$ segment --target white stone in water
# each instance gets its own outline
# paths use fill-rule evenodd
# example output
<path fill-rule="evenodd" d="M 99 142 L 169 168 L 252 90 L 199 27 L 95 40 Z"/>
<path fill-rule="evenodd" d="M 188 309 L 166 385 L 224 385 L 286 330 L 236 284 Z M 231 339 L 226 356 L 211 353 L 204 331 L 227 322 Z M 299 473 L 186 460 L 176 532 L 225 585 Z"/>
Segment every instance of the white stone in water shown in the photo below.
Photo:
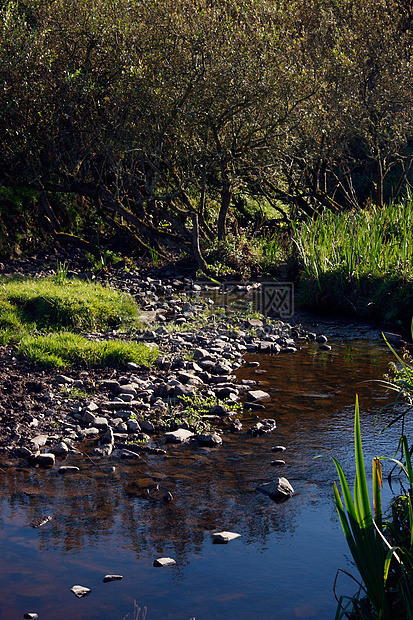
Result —
<path fill-rule="evenodd" d="M 74 474 L 80 472 L 79 467 L 75 466 L 61 466 L 57 471 L 58 474 L 63 475 L 70 474 Z"/>
<path fill-rule="evenodd" d="M 113 581 L 122 580 L 124 576 L 120 575 L 115 575 L 109 574 L 104 577 L 103 582 L 109 582 Z"/>
<path fill-rule="evenodd" d="M 177 431 L 169 432 L 165 433 L 165 439 L 167 443 L 183 443 L 189 440 L 195 434 L 190 431 L 185 429 L 178 429 Z"/>
<path fill-rule="evenodd" d="M 176 564 L 176 562 L 174 559 L 167 557 L 163 558 L 159 558 L 154 561 L 153 565 L 157 567 L 161 567 L 168 566 Z"/>
<path fill-rule="evenodd" d="M 248 397 L 255 401 L 270 398 L 270 396 L 267 392 L 260 390 L 252 390 L 247 392 Z"/>
<path fill-rule="evenodd" d="M 76 596 L 80 598 L 81 597 L 87 596 L 91 591 L 92 590 L 88 588 L 83 586 L 78 585 L 74 585 L 71 589 L 71 590 Z"/>
<path fill-rule="evenodd" d="M 241 536 L 240 534 L 232 532 L 224 531 L 220 532 L 217 532 L 212 534 L 213 541 L 214 543 L 223 544 L 228 543 L 228 542 Z"/>

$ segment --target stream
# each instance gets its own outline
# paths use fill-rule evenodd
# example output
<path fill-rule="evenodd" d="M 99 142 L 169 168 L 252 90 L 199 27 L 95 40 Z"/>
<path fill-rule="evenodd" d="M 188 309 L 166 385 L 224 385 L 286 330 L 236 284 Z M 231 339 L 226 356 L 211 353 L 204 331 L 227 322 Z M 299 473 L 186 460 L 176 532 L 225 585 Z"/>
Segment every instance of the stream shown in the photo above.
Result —
<path fill-rule="evenodd" d="M 2 485 L 0 491 L 0 620 L 15 620 L 35 611 L 41 620 L 55 620 L 59 617 L 80 620 L 119 620 L 136 618 L 151 620 L 180 620 L 325 619 L 334 618 L 337 604 L 332 590 L 338 568 L 356 575 L 334 507 L 332 484 L 337 478 L 331 456 L 339 460 L 352 483 L 354 476 L 353 430 L 355 395 L 359 394 L 363 445 L 367 470 L 370 477 L 372 456 L 393 456 L 401 428 L 396 428 L 380 434 L 384 418 L 375 425 L 376 415 L 392 399 L 375 380 L 383 377 L 393 356 L 374 328 L 331 321 L 317 327 L 317 333 L 327 333 L 332 351 L 320 351 L 315 343 L 304 343 L 295 354 L 247 356 L 247 360 L 260 362 L 259 368 L 243 366 L 236 372 L 238 379 L 253 379 L 272 396 L 260 418 L 276 418 L 277 428 L 273 433 L 255 438 L 245 432 L 224 435 L 222 447 L 202 448 L 187 445 L 167 446 L 167 456 L 145 455 L 137 462 L 90 461 L 71 455 L 66 463 L 81 466 L 80 473 L 65 477 L 52 470 L 31 469 L 24 465 L 2 469 Z M 294 497 L 279 505 L 255 490 L 258 485 L 284 475 L 295 489 Z M 225 545 L 213 544 L 211 533 L 224 530 L 238 533 L 242 536 Z M 357 585 L 341 572 L 336 594 L 354 595 Z M 161 556 L 176 559 L 174 566 L 155 568 L 152 563 Z M 74 584 L 92 589 L 88 597 L 78 598 L 70 591 Z M 245 413 L 242 419 L 245 430 L 257 421 L 256 411 Z M 30 527 L 31 521 L 41 515 L 54 517 L 40 527 Z M 106 574 L 121 574 L 124 579 L 103 583 Z M 386 483 L 383 492 L 385 507 L 392 496 Z M 270 451 L 275 444 L 287 447 L 281 455 Z M 277 457 L 286 461 L 284 467 L 270 465 Z M 168 490 L 173 496 L 173 502 L 162 499 Z M 385 476 L 390 470 L 390 464 L 384 464 Z"/>

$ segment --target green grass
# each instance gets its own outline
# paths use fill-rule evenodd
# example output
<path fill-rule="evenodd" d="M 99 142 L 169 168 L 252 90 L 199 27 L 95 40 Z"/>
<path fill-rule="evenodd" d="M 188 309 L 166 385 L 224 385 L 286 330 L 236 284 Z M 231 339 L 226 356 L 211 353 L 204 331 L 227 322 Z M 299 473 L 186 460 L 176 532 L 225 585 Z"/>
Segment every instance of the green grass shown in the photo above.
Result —
<path fill-rule="evenodd" d="M 159 353 L 156 347 L 150 348 L 143 344 L 131 341 L 106 340 L 102 341 L 91 340 L 81 335 L 91 331 L 103 331 L 115 328 L 122 331 L 133 330 L 142 326 L 137 305 L 131 296 L 94 283 L 80 280 L 67 280 L 63 270 L 58 277 L 37 279 L 3 279 L 0 283 L 0 344 L 16 344 L 18 353 L 42 365 L 60 368 L 75 365 L 87 366 L 125 365 L 129 362 L 134 362 L 142 366 L 151 366 Z"/>
<path fill-rule="evenodd" d="M 92 341 L 78 334 L 70 332 L 60 332 L 45 335 L 25 336 L 18 345 L 18 353 L 45 366 L 62 368 L 77 365 L 89 367 L 100 366 L 124 366 L 130 361 L 146 367 L 152 365 L 159 354 L 157 347 L 149 347 L 143 343 L 109 340 L 111 341 Z"/>
<path fill-rule="evenodd" d="M 94 283 L 81 280 L 67 280 L 60 284 L 53 278 L 42 278 L 40 279 L 19 279 L 7 280 L 3 279 L 0 283 L 0 307 L 6 311 L 5 322 L 14 322 L 18 321 L 33 325 L 38 329 L 58 329 L 67 328 L 78 332 L 83 331 L 102 330 L 119 327 L 138 325 L 139 321 L 138 307 L 131 296 Z M 0 328 L 4 329 L 2 323 L 4 311 L 0 315 Z M 11 310 L 13 318 L 9 316 Z"/>
<path fill-rule="evenodd" d="M 413 296 L 413 197 L 410 196 L 401 203 L 380 208 L 376 207 L 338 214 L 327 212 L 320 217 L 293 226 L 296 249 L 301 271 L 300 300 L 304 305 L 357 313 L 361 315 L 392 321 L 399 320 L 408 325 L 411 319 Z"/>

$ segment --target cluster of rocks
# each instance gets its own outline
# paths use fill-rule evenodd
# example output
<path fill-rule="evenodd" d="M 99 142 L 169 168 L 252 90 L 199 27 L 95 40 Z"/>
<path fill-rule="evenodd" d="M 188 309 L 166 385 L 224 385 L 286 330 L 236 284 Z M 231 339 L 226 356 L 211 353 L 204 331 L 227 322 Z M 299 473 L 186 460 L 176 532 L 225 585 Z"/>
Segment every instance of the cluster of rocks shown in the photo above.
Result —
<path fill-rule="evenodd" d="M 303 342 L 314 341 L 326 348 L 326 338 L 279 321 L 253 318 L 242 318 L 215 307 L 211 296 L 217 288 L 173 276 L 165 280 L 125 273 L 116 279 L 116 286 L 135 296 L 143 309 L 143 315 L 149 322 L 156 321 L 155 325 L 132 336 L 151 346 L 156 345 L 161 352 L 152 371 L 143 371 L 132 362 L 124 372 L 107 369 L 103 371 L 81 371 L 59 374 L 32 372 L 23 383 L 29 391 L 30 398 L 26 400 L 20 420 L 16 422 L 16 403 L 8 410 L 13 400 L 13 372 L 9 376 L 3 387 L 10 384 L 10 392 L 5 403 L 0 402 L 0 421 L 7 424 L 2 448 L 7 454 L 27 459 L 31 466 L 54 467 L 57 459 L 61 465 L 58 471 L 62 474 L 77 473 L 78 467 L 62 464 L 62 460 L 70 453 L 88 452 L 90 457 L 107 457 L 123 459 L 139 459 L 141 451 L 164 455 L 167 443 L 193 442 L 202 446 L 219 446 L 222 442 L 222 429 L 237 433 L 243 429 L 240 402 L 245 410 L 264 411 L 269 394 L 259 389 L 259 382 L 251 380 L 238 381 L 234 373 L 245 362 L 244 355 L 250 353 L 294 354 Z M 219 431 L 195 432 L 185 418 L 185 408 L 194 398 L 215 401 L 202 420 Z M 275 419 L 267 418 L 254 423 L 248 430 L 249 435 L 258 436 L 272 432 L 276 427 Z M 172 407 L 181 408 L 180 422 L 165 428 L 165 418 Z M 89 400 L 77 402 L 72 397 L 73 388 L 92 392 Z M 235 292 L 244 295 L 247 302 L 253 286 L 235 285 Z M 9 365 L 17 369 L 19 363 L 9 350 Z M 91 334 L 90 338 L 119 337 L 114 334 Z M 259 366 L 258 360 L 248 363 Z"/>

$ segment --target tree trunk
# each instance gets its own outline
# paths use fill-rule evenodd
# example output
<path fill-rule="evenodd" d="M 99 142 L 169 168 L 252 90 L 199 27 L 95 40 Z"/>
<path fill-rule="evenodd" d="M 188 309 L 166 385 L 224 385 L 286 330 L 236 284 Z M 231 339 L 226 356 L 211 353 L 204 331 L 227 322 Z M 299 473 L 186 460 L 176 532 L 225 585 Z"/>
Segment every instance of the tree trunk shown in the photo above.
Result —
<path fill-rule="evenodd" d="M 195 212 L 192 216 L 193 232 L 193 250 L 196 261 L 200 269 L 205 273 L 207 272 L 208 268 L 206 263 L 202 255 L 200 247 L 199 236 L 199 227 L 198 216 Z"/>
<path fill-rule="evenodd" d="M 230 184 L 227 178 L 223 178 L 223 186 L 221 194 L 221 204 L 218 219 L 218 241 L 221 242 L 225 241 L 226 235 L 226 220 L 232 196 Z"/>

